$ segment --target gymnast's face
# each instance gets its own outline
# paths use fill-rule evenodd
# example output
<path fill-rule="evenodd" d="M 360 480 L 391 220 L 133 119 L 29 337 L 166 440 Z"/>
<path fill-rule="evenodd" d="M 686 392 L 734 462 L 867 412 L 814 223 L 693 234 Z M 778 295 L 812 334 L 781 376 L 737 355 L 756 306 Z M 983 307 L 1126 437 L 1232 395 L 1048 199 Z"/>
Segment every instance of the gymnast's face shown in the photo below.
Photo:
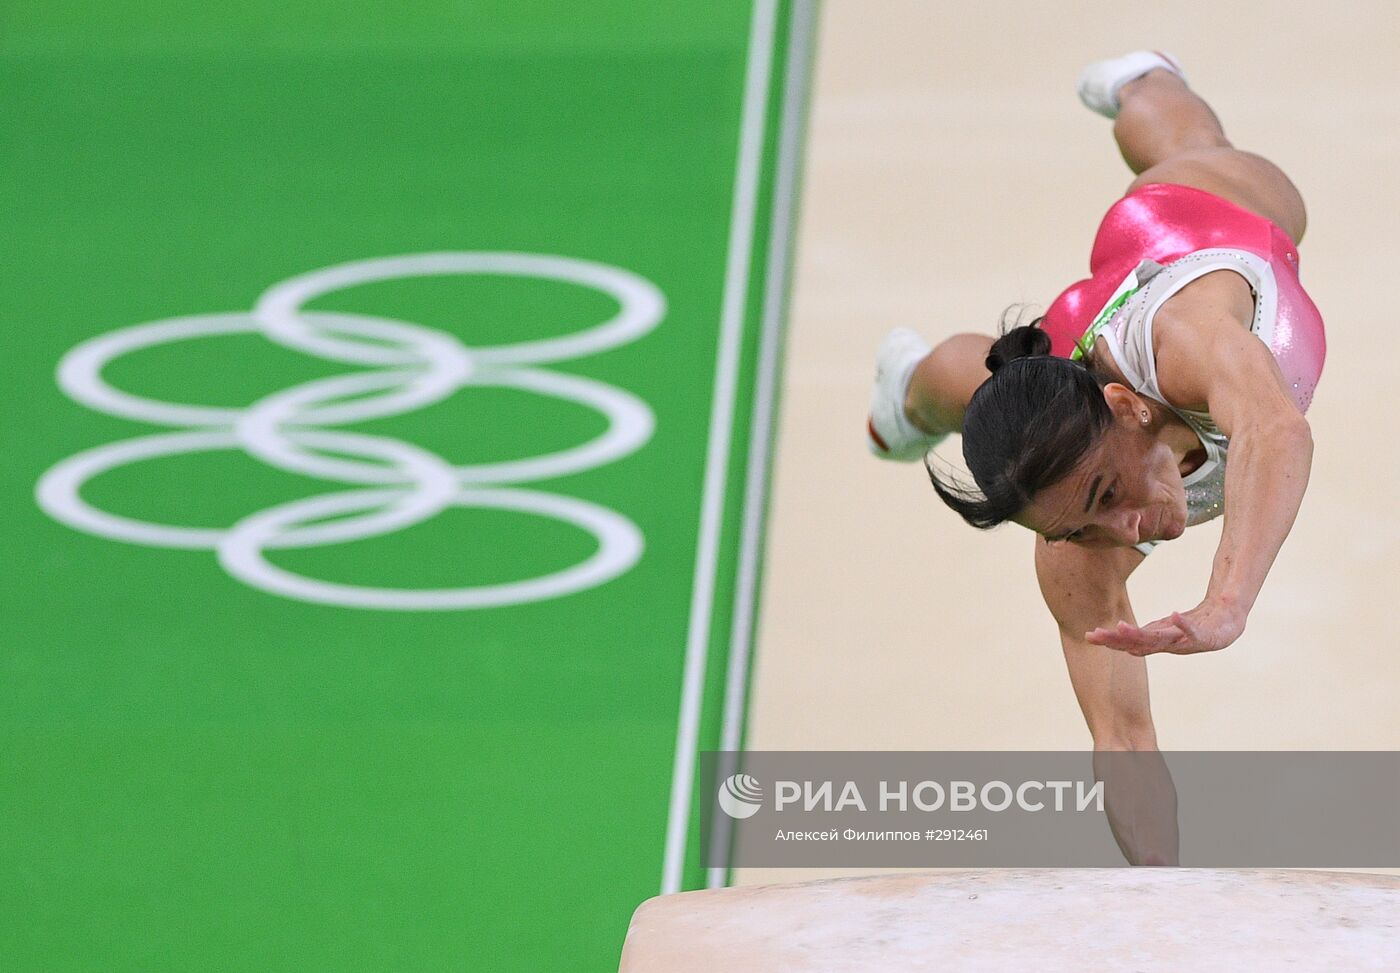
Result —
<path fill-rule="evenodd" d="M 1183 479 L 1175 453 L 1159 434 L 1156 421 L 1141 421 L 1147 403 L 1122 385 L 1109 385 L 1104 393 L 1114 419 L 1100 440 L 1066 478 L 1039 492 L 1015 520 L 1054 542 L 1064 541 L 1095 548 L 1126 547 L 1147 541 L 1168 540 L 1180 536 L 1186 527 L 1187 509 Z"/>

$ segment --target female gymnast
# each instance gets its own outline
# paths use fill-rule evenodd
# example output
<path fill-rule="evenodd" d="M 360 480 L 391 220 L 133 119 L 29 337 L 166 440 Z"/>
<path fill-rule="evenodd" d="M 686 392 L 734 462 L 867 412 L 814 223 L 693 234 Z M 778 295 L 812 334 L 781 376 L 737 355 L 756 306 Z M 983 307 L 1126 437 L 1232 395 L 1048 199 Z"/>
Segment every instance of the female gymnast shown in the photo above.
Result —
<path fill-rule="evenodd" d="M 1061 293 L 1043 317 L 1000 335 L 959 334 L 930 349 L 914 332 L 898 329 L 882 343 L 868 429 L 871 451 L 885 459 L 918 460 L 950 432 L 959 432 L 975 488 L 928 469 L 938 496 L 972 525 L 985 529 L 1010 520 L 1036 532 L 1035 564 L 1042 593 L 1058 625 L 1072 682 L 1098 750 L 1155 750 L 1156 740 L 1149 708 L 1144 655 L 1160 652 L 1191 653 L 1223 649 L 1238 638 L 1273 561 L 1294 521 L 1309 478 L 1313 442 L 1304 415 L 1323 366 L 1325 343 L 1321 316 L 1299 284 L 1296 245 L 1305 230 L 1305 209 L 1297 189 L 1274 163 L 1231 146 L 1211 108 L 1188 88 L 1179 64 L 1158 52 L 1136 52 L 1086 68 L 1078 86 L 1085 105 L 1112 119 L 1118 148 L 1137 177 L 1107 213 L 1094 240 L 1089 276 Z M 1125 581 L 1153 546 L 1222 513 L 1225 519 L 1205 598 L 1196 607 L 1138 627 L 1129 602 Z"/>

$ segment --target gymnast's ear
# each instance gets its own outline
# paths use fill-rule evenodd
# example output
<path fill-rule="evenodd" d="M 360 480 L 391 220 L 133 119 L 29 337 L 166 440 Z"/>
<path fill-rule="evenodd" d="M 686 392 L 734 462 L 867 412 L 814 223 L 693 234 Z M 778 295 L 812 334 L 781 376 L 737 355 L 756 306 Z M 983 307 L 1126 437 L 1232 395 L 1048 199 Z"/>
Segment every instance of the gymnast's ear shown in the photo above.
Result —
<path fill-rule="evenodd" d="M 1144 399 L 1127 386 L 1117 382 L 1110 382 L 1103 387 L 1104 398 L 1117 422 L 1135 425 L 1141 424 L 1143 412 L 1148 411 L 1148 407 Z"/>

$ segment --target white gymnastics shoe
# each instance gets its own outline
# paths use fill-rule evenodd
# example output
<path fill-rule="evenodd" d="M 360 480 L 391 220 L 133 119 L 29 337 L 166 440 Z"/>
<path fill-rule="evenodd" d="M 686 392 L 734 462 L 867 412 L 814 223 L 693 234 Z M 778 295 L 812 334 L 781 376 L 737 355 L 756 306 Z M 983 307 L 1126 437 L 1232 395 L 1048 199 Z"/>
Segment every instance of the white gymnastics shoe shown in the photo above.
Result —
<path fill-rule="evenodd" d="M 916 332 L 906 328 L 897 328 L 890 332 L 881 343 L 877 356 L 877 369 L 867 427 L 867 443 L 871 453 L 880 458 L 905 462 L 922 459 L 929 450 L 946 438 L 946 433 L 930 434 L 915 426 L 903 410 L 913 370 L 932 349 Z"/>
<path fill-rule="evenodd" d="M 1164 68 L 1186 80 L 1182 68 L 1171 55 L 1154 51 L 1138 51 L 1116 58 L 1095 62 L 1084 69 L 1077 83 L 1078 94 L 1084 105 L 1099 114 L 1111 119 L 1117 117 L 1120 109 L 1118 94 L 1123 86 L 1155 69 Z"/>

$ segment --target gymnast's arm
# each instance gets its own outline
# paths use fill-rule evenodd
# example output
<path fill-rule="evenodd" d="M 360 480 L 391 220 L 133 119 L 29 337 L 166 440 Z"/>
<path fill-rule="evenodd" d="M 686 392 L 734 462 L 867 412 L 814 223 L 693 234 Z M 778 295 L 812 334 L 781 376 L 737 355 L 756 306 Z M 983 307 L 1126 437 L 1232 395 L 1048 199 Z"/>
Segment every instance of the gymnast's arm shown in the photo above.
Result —
<path fill-rule="evenodd" d="M 1176 795 L 1170 774 L 1159 753 L 1150 708 L 1145 660 L 1086 641 L 1085 632 L 1134 618 L 1125 580 L 1145 557 L 1133 548 L 1092 549 L 1065 542 L 1050 543 L 1036 536 L 1035 563 L 1042 594 L 1057 624 L 1072 685 L 1094 742 L 1094 772 L 1105 784 L 1106 809 L 1112 831 L 1126 859 L 1133 864 L 1176 864 L 1177 856 Z"/>
<path fill-rule="evenodd" d="M 1223 312 L 1215 315 L 1198 313 L 1163 328 L 1157 348 L 1157 367 L 1163 393 L 1171 402 L 1202 402 L 1230 442 L 1225 481 L 1224 524 L 1205 597 L 1198 607 L 1145 627 L 1144 633 L 1157 628 L 1159 644 L 1140 647 L 1146 651 L 1196 652 L 1223 648 L 1238 638 L 1274 560 L 1295 521 L 1309 478 L 1313 448 L 1309 425 L 1296 406 L 1270 350 L 1235 317 Z"/>

